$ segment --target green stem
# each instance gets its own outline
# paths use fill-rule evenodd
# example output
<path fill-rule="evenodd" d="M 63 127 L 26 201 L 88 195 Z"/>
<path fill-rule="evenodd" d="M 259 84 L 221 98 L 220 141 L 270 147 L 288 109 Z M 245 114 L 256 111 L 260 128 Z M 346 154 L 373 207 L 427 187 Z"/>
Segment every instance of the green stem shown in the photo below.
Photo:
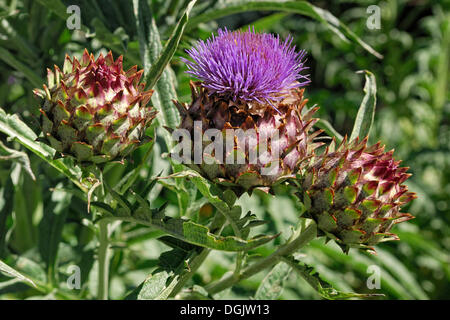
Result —
<path fill-rule="evenodd" d="M 99 270 L 98 275 L 98 300 L 108 300 L 109 275 L 109 262 L 110 254 L 109 250 L 108 227 L 108 222 L 104 220 L 101 220 L 98 222 L 99 226 L 99 238 L 98 261 Z"/>
<path fill-rule="evenodd" d="M 195 273 L 202 264 L 207 257 L 211 251 L 211 249 L 203 248 L 197 255 L 190 260 L 189 264 L 189 268 L 190 270 L 182 275 L 170 294 L 169 297 L 175 297 L 183 288 L 186 283 Z"/>
<path fill-rule="evenodd" d="M 263 259 L 244 269 L 241 274 L 234 273 L 215 283 L 209 285 L 205 288 L 210 294 L 214 294 L 234 285 L 239 282 L 252 276 L 261 271 L 274 265 L 279 261 L 280 257 L 289 255 L 301 248 L 307 244 L 316 237 L 317 231 L 315 223 L 311 222 L 303 231 L 302 231 L 298 237 L 291 241 L 286 243 L 278 248 L 274 253 Z"/>
<path fill-rule="evenodd" d="M 170 294 L 170 297 L 175 297 L 184 286 L 187 281 L 191 278 L 202 264 L 207 257 L 211 251 L 211 249 L 204 248 L 194 257 L 193 257 L 189 263 L 190 270 L 181 276 L 180 279 Z M 210 230 L 218 230 L 213 233 L 220 235 L 223 229 L 226 219 L 223 215 L 217 213 L 216 215 L 211 223 Z"/>

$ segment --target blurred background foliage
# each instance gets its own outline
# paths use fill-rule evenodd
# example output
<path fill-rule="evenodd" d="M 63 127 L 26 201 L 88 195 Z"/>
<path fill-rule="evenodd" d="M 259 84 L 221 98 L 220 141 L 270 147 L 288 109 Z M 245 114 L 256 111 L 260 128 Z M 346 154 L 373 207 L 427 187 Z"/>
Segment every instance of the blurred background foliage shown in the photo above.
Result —
<path fill-rule="evenodd" d="M 189 101 L 188 77 L 179 58 L 199 38 L 205 39 L 220 26 L 230 29 L 246 28 L 253 24 L 258 31 L 279 33 L 283 37 L 292 34 L 298 48 L 307 49 L 312 84 L 305 90 L 310 105 L 320 105 L 319 117 L 328 120 L 340 134 L 349 134 L 363 95 L 363 77 L 355 71 L 366 69 L 374 73 L 377 80 L 377 111 L 371 141 L 382 140 L 414 175 L 406 183 L 419 197 L 406 209 L 417 218 L 395 227 L 402 241 L 380 244 L 374 256 L 353 249 L 345 256 L 334 243 L 324 244 L 323 238 L 315 240 L 303 250 L 300 259 L 316 269 L 323 278 L 339 290 L 363 293 L 381 293 L 392 299 L 448 299 L 450 295 L 450 93 L 450 1 L 403 0 L 371 1 L 349 1 L 314 1 L 313 4 L 329 11 L 384 57 L 380 60 L 353 42 L 344 41 L 323 24 L 307 17 L 287 12 L 251 11 L 228 15 L 196 25 L 188 25 L 171 65 L 170 73 L 177 79 L 176 88 L 180 101 Z M 42 298 L 94 298 L 96 293 L 95 232 L 84 202 L 73 185 L 41 160 L 0 134 L 0 259 L 36 281 L 38 288 L 33 288 L 0 275 L 0 299 Z M 113 0 L 88 1 L 0 0 L 0 105 L 9 113 L 16 113 L 38 133 L 38 101 L 32 97 L 32 89 L 42 85 L 46 68 L 62 64 L 65 54 L 81 56 L 84 47 L 96 54 L 112 50 L 115 56 L 125 54 L 125 67 L 141 63 L 133 9 L 129 1 Z M 121 299 L 142 282 L 157 264 L 161 252 L 169 250 L 166 245 L 156 240 L 160 233 L 139 225 L 122 222 L 111 234 L 114 252 L 111 262 L 111 299 Z M 244 195 L 239 201 L 245 212 L 249 211 L 270 222 L 254 232 L 273 234 L 280 232 L 285 239 L 298 220 L 299 204 L 289 197 L 255 194 L 251 196 Z M 183 192 L 194 193 L 194 200 L 187 209 L 181 211 L 176 187 L 168 181 L 148 195 L 155 207 L 169 201 L 168 214 L 173 216 L 186 215 L 201 221 L 216 213 L 193 188 Z M 151 0 L 150 4 L 163 42 L 167 39 L 188 1 L 178 0 Z M 203 285 L 219 278 L 233 267 L 235 254 L 213 251 L 188 285 Z M 292 272 L 287 277 L 280 299 L 316 299 L 321 297 L 306 283 Z M 151 161 L 141 169 L 140 177 L 143 182 L 162 171 L 168 172 L 168 161 L 160 155 L 168 151 L 159 137 L 153 147 Z M 261 273 L 216 296 L 220 298 L 247 298 L 253 296 L 266 273 Z M 150 151 L 147 146 L 136 151 L 130 164 L 113 166 L 104 176 L 112 186 L 116 183 Z M 65 6 L 74 4 L 81 8 L 82 30 L 68 30 L 64 17 Z M 213 8 L 225 7 L 238 1 L 198 1 L 192 12 L 193 18 Z M 63 290 L 73 264 L 81 267 L 81 290 Z M 367 28 L 368 5 L 377 4 L 381 10 L 381 29 Z M 367 289 L 368 267 L 376 264 L 381 270 L 381 289 Z M 268 254 L 281 240 L 277 239 L 272 243 L 254 250 L 252 254 Z M 31 159 L 29 164 L 20 154 L 26 151 Z M 37 177 L 33 182 L 27 168 Z M 12 155 L 22 161 L 9 161 Z"/>

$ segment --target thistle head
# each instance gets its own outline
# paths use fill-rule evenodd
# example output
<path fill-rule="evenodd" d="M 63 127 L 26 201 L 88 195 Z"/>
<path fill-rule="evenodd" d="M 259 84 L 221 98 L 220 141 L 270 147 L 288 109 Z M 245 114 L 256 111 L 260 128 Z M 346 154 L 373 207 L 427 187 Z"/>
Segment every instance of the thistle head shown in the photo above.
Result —
<path fill-rule="evenodd" d="M 43 90 L 35 89 L 34 93 L 43 99 L 41 106 L 41 127 L 45 138 L 53 148 L 57 150 L 62 156 L 72 156 L 80 162 L 99 163 L 123 158 L 141 144 L 149 140 L 143 134 L 156 114 L 148 104 L 153 91 L 144 91 L 145 84 L 140 82 L 143 71 L 138 71 L 136 66 L 125 72 L 122 65 L 122 57 L 114 60 L 111 51 L 106 56 L 100 55 L 97 60 L 85 50 L 81 60 L 66 56 L 62 70 L 56 66 L 54 71 L 47 70 L 48 83 L 43 85 Z"/>
<path fill-rule="evenodd" d="M 183 59 L 188 68 L 187 72 L 202 81 L 202 85 L 212 94 L 220 96 L 237 104 L 241 103 L 257 103 L 265 106 L 270 105 L 274 106 L 276 102 L 282 100 L 289 94 L 290 90 L 304 86 L 310 82 L 308 76 L 300 73 L 308 68 L 304 65 L 305 50 L 297 52 L 290 36 L 283 41 L 279 36 L 265 33 L 257 33 L 249 28 L 246 32 L 237 31 L 231 32 L 226 29 L 219 29 L 217 36 L 213 36 L 205 41 L 198 41 L 191 50 L 186 50 L 193 61 Z"/>
<path fill-rule="evenodd" d="M 394 160 L 392 151 L 385 152 L 384 147 L 379 143 L 368 147 L 367 138 L 361 141 L 355 140 L 348 142 L 344 140 L 336 151 L 331 152 L 327 151 L 316 158 L 307 170 L 300 183 L 304 193 L 299 195 L 303 202 L 308 204 L 309 208 L 308 213 L 318 224 L 318 228 L 330 238 L 335 239 L 347 252 L 349 247 L 360 247 L 374 250 L 370 246 L 383 241 L 399 239 L 390 230 L 394 224 L 414 218 L 409 214 L 401 212 L 401 207 L 416 197 L 403 183 L 411 176 L 406 172 L 408 168 L 399 166 L 401 161 Z"/>
<path fill-rule="evenodd" d="M 182 160 L 185 164 L 211 181 L 226 188 L 230 188 L 237 194 L 244 192 L 251 192 L 255 189 L 260 189 L 267 192 L 276 186 L 294 178 L 297 171 L 304 167 L 313 154 L 315 149 L 322 144 L 313 140 L 323 131 L 314 129 L 314 124 L 319 120 L 313 117 L 318 108 L 312 108 L 302 113 L 308 100 L 303 97 L 304 88 L 292 93 L 291 102 L 287 103 L 283 100 L 277 106 L 280 113 L 271 108 L 266 108 L 262 115 L 253 115 L 248 112 L 241 110 L 235 105 L 230 106 L 219 97 L 208 95 L 206 88 L 197 83 L 191 82 L 192 102 L 188 105 L 175 101 L 181 117 L 181 125 L 177 128 L 188 133 L 181 136 L 183 156 L 176 155 L 178 159 Z M 178 139 L 180 135 L 174 135 L 174 139 Z"/>

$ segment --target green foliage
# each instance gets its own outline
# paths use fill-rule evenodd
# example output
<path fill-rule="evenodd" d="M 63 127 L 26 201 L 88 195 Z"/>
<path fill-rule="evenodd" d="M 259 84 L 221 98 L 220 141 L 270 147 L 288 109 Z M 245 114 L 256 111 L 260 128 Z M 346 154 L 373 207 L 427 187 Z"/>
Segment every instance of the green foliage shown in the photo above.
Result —
<path fill-rule="evenodd" d="M 376 83 L 375 76 L 371 72 L 366 70 L 365 72 L 364 70 L 366 82 L 364 88 L 365 95 L 358 111 L 357 115 L 351 135 L 349 141 L 352 141 L 357 138 L 361 140 L 368 136 L 374 120 L 376 103 Z"/>
<path fill-rule="evenodd" d="M 367 1 L 350 1 L 312 4 L 306 1 L 180 1 L 176 0 L 92 1 L 4 0 L 0 5 L 0 299 L 42 298 L 71 299 L 94 299 L 100 296 L 116 299 L 222 298 L 237 299 L 448 299 L 450 292 L 450 147 L 449 100 L 450 18 L 448 6 L 438 1 L 423 3 L 402 1 L 381 3 L 381 29 L 370 30 L 367 26 Z M 305 219 L 298 219 L 308 207 L 294 197 L 289 189 L 280 186 L 275 196 L 256 191 L 251 196 L 225 191 L 194 172 L 171 162 L 167 155 L 171 147 L 170 135 L 162 126 L 176 128 L 180 118 L 172 100 L 189 101 L 189 79 L 180 58 L 195 40 L 206 38 L 219 27 L 231 29 L 254 27 L 259 31 L 279 33 L 282 38 L 292 33 L 298 48 L 307 49 L 312 82 L 305 92 L 310 106 L 320 105 L 318 126 L 339 143 L 346 134 L 352 138 L 369 136 L 372 142 L 380 140 L 411 168 L 413 175 L 407 184 L 419 197 L 406 208 L 417 218 L 394 229 L 402 241 L 378 245 L 376 256 L 353 249 L 346 256 L 334 242 L 325 244 L 321 238 L 306 243 L 298 240 L 305 231 Z M 85 48 L 97 54 L 112 50 L 115 55 L 123 54 L 125 67 L 136 65 L 143 68 L 147 86 L 153 88 L 152 105 L 160 112 L 147 133 L 155 139 L 138 149 L 123 163 L 109 163 L 100 168 L 77 167 L 70 158 L 58 158 L 54 150 L 40 141 L 38 124 L 39 108 L 31 90 L 43 84 L 47 67 L 63 64 L 65 54 L 80 56 Z M 69 30 L 66 25 L 68 5 L 78 5 L 81 9 L 81 30 Z M 380 289 L 369 289 L 367 284 L 371 265 L 381 269 Z M 81 269 L 81 289 L 69 289 L 68 282 L 74 265 Z M 98 226 L 107 222 L 106 235 Z M 107 284 L 97 287 L 105 275 Z M 99 265 L 98 254 L 107 259 Z M 293 246 L 301 242 L 301 253 Z M 358 70 L 364 70 L 364 84 Z"/>
<path fill-rule="evenodd" d="M 19 272 L 12 268 L 6 264 L 4 262 L 0 261 L 0 272 L 6 275 L 6 276 L 14 278 L 15 280 L 25 282 L 30 284 L 35 287 L 36 286 L 34 282 L 29 278 L 23 275 Z"/>
<path fill-rule="evenodd" d="M 254 297 L 257 300 L 272 300 L 276 299 L 281 295 L 284 285 L 292 270 L 292 268 L 287 264 L 280 262 L 272 268 L 272 269 L 263 280 L 257 290 Z"/>

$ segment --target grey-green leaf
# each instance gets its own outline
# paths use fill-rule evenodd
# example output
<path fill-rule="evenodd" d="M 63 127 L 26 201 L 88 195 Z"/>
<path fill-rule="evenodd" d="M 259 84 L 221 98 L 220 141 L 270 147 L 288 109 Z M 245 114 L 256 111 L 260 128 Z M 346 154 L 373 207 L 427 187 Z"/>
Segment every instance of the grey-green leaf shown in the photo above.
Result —
<path fill-rule="evenodd" d="M 145 76 L 145 80 L 149 89 L 153 87 L 156 83 L 160 77 L 165 68 L 169 63 L 175 52 L 178 46 L 184 31 L 191 10 L 197 1 L 195 0 L 190 1 L 184 13 L 178 22 L 174 30 L 162 51 L 159 57 L 155 63 L 154 62 L 149 71 Z"/>
<path fill-rule="evenodd" d="M 9 266 L 5 263 L 1 261 L 0 262 L 0 272 L 5 275 L 9 277 L 15 278 L 22 282 L 27 283 L 34 287 L 36 287 L 36 284 L 29 278 L 16 270 Z"/>
<path fill-rule="evenodd" d="M 152 274 L 142 283 L 126 297 L 126 300 L 162 300 L 167 298 L 172 288 L 176 283 L 176 281 L 170 281 L 172 276 L 170 272 L 164 271 L 160 271 Z M 169 285 L 166 284 L 169 282 Z"/>
<path fill-rule="evenodd" d="M 321 279 L 318 273 L 311 267 L 305 264 L 301 263 L 292 257 L 284 257 L 282 260 L 292 267 L 296 273 L 306 280 L 324 299 L 331 300 L 338 300 L 354 298 L 366 298 L 380 296 L 384 296 L 379 294 L 360 294 L 349 292 L 341 292 L 332 287 L 330 284 Z"/>
<path fill-rule="evenodd" d="M 171 101 L 176 98 L 176 91 L 174 85 L 174 77 L 171 72 L 170 67 L 167 65 L 172 55 L 171 51 L 176 49 L 179 41 L 178 37 L 181 37 L 185 22 L 182 25 L 181 29 L 173 40 L 171 46 L 165 48 L 169 51 L 163 53 L 163 49 L 158 29 L 150 7 L 147 1 L 143 0 L 134 0 L 133 4 L 138 35 L 141 57 L 144 67 L 144 77 L 156 85 L 152 98 L 153 105 L 159 112 L 157 116 L 157 120 L 160 125 L 175 128 L 179 121 L 179 116 Z M 170 148 L 171 141 L 169 135 L 163 132 L 166 143 Z M 160 76 L 156 79 L 149 79 L 150 73 Z M 159 62 L 160 57 L 163 59 Z M 187 19 L 187 15 L 183 18 Z"/>
<path fill-rule="evenodd" d="M 176 238 L 198 246 L 204 247 L 216 250 L 237 252 L 250 250 L 262 245 L 274 239 L 277 235 L 274 236 L 262 235 L 246 240 L 233 236 L 227 236 L 225 237 L 213 234 L 207 227 L 188 220 L 177 218 L 172 218 L 159 213 L 150 216 L 146 217 L 141 213 L 138 217 L 118 216 L 106 216 L 105 219 L 127 221 L 145 225 L 165 231 L 170 235 Z M 93 207 L 96 204 L 92 203 Z"/>
<path fill-rule="evenodd" d="M 52 193 L 51 201 L 44 204 L 44 216 L 39 226 L 40 237 L 39 238 L 39 250 L 42 258 L 46 264 L 47 270 L 49 277 L 49 281 L 53 282 L 57 280 L 58 270 L 57 271 L 58 252 L 63 230 L 65 224 L 69 206 L 71 201 L 72 195 L 63 191 L 57 190 Z"/>
<path fill-rule="evenodd" d="M 254 297 L 257 300 L 274 300 L 278 298 L 282 293 L 283 287 L 292 270 L 290 266 L 282 262 L 276 264 L 263 280 L 257 290 Z"/>
<path fill-rule="evenodd" d="M 352 132 L 350 137 L 350 141 L 358 137 L 360 140 L 364 138 L 369 135 L 374 119 L 376 104 L 376 81 L 375 77 L 369 70 L 364 70 L 357 73 L 364 73 L 365 77 L 365 83 L 364 90 L 365 94 L 362 102 L 359 108 Z"/>
<path fill-rule="evenodd" d="M 241 211 L 237 212 L 238 206 L 232 207 L 227 202 L 233 203 L 236 199 L 235 195 L 230 194 L 231 190 L 224 193 L 215 185 L 203 177 L 197 172 L 193 170 L 185 170 L 171 175 L 171 177 L 180 178 L 189 178 L 203 196 L 215 207 L 223 214 L 231 225 L 234 231 L 237 236 L 242 236 L 236 223 L 240 216 L 240 212 Z"/>

